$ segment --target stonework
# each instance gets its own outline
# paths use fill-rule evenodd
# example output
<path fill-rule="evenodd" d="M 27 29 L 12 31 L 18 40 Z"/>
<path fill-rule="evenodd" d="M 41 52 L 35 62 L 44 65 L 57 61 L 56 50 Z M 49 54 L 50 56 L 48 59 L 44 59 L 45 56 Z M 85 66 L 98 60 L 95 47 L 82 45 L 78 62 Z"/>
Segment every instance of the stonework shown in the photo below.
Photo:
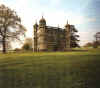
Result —
<path fill-rule="evenodd" d="M 39 24 L 38 26 L 37 22 L 34 26 L 34 37 L 33 41 L 34 39 L 33 46 L 33 50 L 34 52 L 45 51 L 65 51 L 69 49 L 70 49 L 70 44 L 71 46 L 70 41 L 71 29 L 71 25 L 67 23 L 67 25 L 66 23 L 64 30 L 63 28 L 48 26 L 46 25 L 46 21 L 42 16 L 42 19 L 40 19 Z"/>

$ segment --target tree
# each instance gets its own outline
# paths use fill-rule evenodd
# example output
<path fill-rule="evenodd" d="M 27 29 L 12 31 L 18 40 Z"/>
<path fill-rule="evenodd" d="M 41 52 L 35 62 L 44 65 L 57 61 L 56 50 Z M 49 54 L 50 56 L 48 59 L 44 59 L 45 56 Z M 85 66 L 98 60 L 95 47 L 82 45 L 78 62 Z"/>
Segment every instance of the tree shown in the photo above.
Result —
<path fill-rule="evenodd" d="M 6 50 L 11 50 L 12 49 L 12 45 L 10 41 L 6 41 Z"/>
<path fill-rule="evenodd" d="M 99 44 L 99 42 L 98 41 L 94 41 L 93 44 L 93 48 L 98 48 Z"/>
<path fill-rule="evenodd" d="M 17 16 L 16 12 L 12 10 L 4 5 L 0 5 L 0 42 L 1 40 L 3 50 L 1 51 L 4 53 L 6 53 L 6 45 L 7 41 L 11 41 L 9 42 L 15 41 L 19 41 L 20 40 L 20 36 L 23 36 L 24 37 L 26 29 L 25 28 L 21 23 L 21 21 L 20 17 Z"/>
<path fill-rule="evenodd" d="M 32 50 L 32 38 L 26 38 L 25 41 L 24 46 L 23 44 L 22 49 L 27 50 Z"/>
<path fill-rule="evenodd" d="M 84 47 L 93 47 L 93 43 L 91 42 L 89 42 L 85 44 Z"/>
<path fill-rule="evenodd" d="M 93 46 L 94 44 L 94 48 L 97 48 L 100 44 L 100 32 L 98 32 L 94 35 L 95 39 Z"/>
<path fill-rule="evenodd" d="M 71 46 L 70 44 L 71 48 L 80 47 L 78 43 L 79 42 L 78 37 L 79 39 L 79 35 L 75 33 L 77 33 L 78 32 L 74 25 L 71 25 L 71 44 L 70 42 Z"/>
<path fill-rule="evenodd" d="M 23 50 L 30 50 L 31 49 L 29 44 L 27 43 L 25 43 L 22 47 Z"/>

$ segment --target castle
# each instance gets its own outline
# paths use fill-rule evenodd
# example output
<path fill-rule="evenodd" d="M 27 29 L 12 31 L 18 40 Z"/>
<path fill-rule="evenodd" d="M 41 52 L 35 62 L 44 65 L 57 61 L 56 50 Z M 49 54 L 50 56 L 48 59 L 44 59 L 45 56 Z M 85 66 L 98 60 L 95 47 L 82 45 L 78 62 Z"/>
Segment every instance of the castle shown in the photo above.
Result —
<path fill-rule="evenodd" d="M 74 30 L 75 31 L 74 25 L 72 25 L 68 24 L 68 21 L 64 28 L 55 27 L 49 26 L 46 25 L 46 21 L 43 16 L 42 17 L 39 22 L 39 26 L 36 21 L 36 23 L 35 23 L 33 27 L 34 27 L 34 37 L 33 41 L 34 39 L 33 46 L 33 50 L 34 52 L 45 51 L 65 51 L 70 49 L 72 44 L 71 43 L 71 33 L 72 35 Z"/>

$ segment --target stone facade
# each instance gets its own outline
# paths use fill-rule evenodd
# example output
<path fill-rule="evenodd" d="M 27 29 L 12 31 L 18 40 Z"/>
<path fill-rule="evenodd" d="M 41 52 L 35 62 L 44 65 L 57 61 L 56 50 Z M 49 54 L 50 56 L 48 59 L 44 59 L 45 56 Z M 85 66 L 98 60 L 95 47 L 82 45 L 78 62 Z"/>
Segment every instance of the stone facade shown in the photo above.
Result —
<path fill-rule="evenodd" d="M 33 41 L 34 39 L 33 46 L 33 50 L 34 52 L 43 51 L 65 51 L 69 49 L 70 49 L 70 43 L 71 29 L 71 25 L 68 24 L 68 21 L 67 24 L 66 23 L 64 30 L 63 28 L 48 26 L 46 25 L 46 21 L 42 16 L 42 19 L 40 19 L 39 24 L 38 26 L 37 22 L 34 26 L 34 37 Z"/>

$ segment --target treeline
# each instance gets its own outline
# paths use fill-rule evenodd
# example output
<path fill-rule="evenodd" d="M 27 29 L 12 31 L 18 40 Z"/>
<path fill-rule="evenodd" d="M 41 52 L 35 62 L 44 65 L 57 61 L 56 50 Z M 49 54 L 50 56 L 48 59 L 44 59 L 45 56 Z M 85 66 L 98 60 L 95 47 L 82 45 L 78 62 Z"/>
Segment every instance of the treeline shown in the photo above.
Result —
<path fill-rule="evenodd" d="M 88 47 L 97 48 L 100 46 L 100 42 L 96 41 L 94 42 L 89 42 L 84 45 L 84 47 Z"/>
<path fill-rule="evenodd" d="M 89 42 L 84 45 L 84 47 L 91 47 L 96 48 L 100 47 L 100 32 L 98 32 L 94 35 L 94 39 L 96 39 L 92 42 Z"/>

